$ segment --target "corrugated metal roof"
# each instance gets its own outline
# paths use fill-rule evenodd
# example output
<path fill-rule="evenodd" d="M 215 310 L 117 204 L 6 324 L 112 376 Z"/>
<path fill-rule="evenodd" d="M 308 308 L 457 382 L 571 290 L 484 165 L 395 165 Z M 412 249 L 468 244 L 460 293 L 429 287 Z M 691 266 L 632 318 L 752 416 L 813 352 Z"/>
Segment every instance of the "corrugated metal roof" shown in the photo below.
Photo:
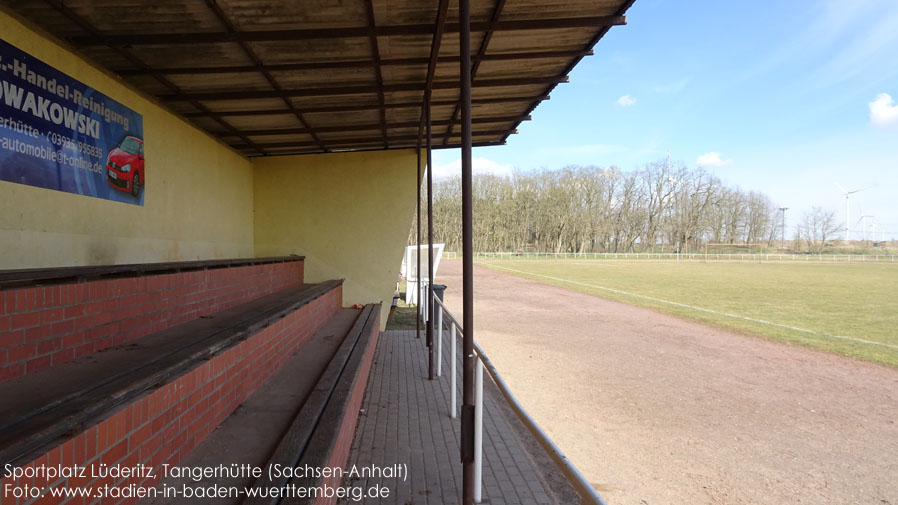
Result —
<path fill-rule="evenodd" d="M 431 58 L 441 4 L 439 0 L 159 0 L 0 0 L 10 9 L 73 45 L 76 49 L 248 156 L 414 147 L 418 144 L 428 70 L 433 65 L 432 114 L 434 147 L 453 147 L 460 143 L 457 2 L 449 1 L 436 61 Z M 472 2 L 473 98 L 474 144 L 502 144 L 580 60 L 611 26 L 625 23 L 623 16 L 634 0 L 476 0 Z"/>

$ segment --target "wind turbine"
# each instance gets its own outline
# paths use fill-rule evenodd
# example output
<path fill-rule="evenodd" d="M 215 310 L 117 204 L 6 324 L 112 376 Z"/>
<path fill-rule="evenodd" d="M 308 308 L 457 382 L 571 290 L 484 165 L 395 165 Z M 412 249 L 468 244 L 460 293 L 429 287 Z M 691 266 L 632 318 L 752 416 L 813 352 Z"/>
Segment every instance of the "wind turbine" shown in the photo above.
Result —
<path fill-rule="evenodd" d="M 867 223 L 867 218 L 871 218 L 873 230 L 873 239 L 875 242 L 875 216 L 868 214 L 864 214 L 859 218 L 858 223 L 863 222 L 863 239 L 866 243 L 867 239 L 867 232 L 868 228 Z"/>
<path fill-rule="evenodd" d="M 671 161 L 670 152 L 668 149 L 667 154 L 667 182 L 670 184 L 677 184 L 678 182 L 676 179 L 671 177 L 670 175 Z"/>
<path fill-rule="evenodd" d="M 837 183 L 835 183 L 838 189 L 844 193 L 846 202 L 845 239 L 846 242 L 850 240 L 850 200 L 849 195 L 853 194 L 868 188 L 862 188 L 850 191 L 847 190 Z"/>

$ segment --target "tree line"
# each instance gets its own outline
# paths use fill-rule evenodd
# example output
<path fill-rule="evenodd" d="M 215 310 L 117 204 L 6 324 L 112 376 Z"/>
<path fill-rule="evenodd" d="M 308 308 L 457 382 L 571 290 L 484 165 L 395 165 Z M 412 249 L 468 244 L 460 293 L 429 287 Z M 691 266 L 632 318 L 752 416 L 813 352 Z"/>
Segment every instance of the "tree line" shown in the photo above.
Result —
<path fill-rule="evenodd" d="M 474 251 L 479 252 L 501 251 L 573 253 L 662 251 L 699 252 L 707 244 L 775 247 L 783 240 L 782 211 L 763 193 L 727 186 L 717 177 L 700 168 L 689 168 L 679 163 L 668 168 L 667 161 L 658 161 L 632 171 L 591 166 L 569 166 L 560 170 L 531 173 L 514 172 L 510 177 L 480 174 L 473 179 L 474 231 Z M 433 181 L 434 243 L 445 242 L 447 251 L 461 251 L 461 186 L 459 177 Z M 791 240 L 807 249 L 817 251 L 833 238 L 838 229 L 833 213 L 816 208 L 804 215 Z M 413 222 L 409 243 L 414 244 L 416 227 Z M 422 204 L 422 222 L 426 225 L 426 204 Z"/>

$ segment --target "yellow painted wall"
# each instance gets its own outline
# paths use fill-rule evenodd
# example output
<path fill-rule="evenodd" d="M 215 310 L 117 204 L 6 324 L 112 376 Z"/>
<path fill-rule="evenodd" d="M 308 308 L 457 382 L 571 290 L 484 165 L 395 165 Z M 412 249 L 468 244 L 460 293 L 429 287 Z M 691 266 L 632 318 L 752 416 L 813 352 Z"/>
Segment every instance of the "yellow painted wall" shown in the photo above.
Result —
<path fill-rule="evenodd" d="M 145 206 L 138 206 L 0 181 L 0 269 L 73 265 L 104 264 L 249 257 L 253 256 L 253 169 L 250 161 L 128 87 L 116 78 L 105 73 L 50 39 L 0 11 L 0 38 L 142 114 L 146 147 L 146 167 Z"/>
<path fill-rule="evenodd" d="M 381 151 L 247 159 L 51 39 L 0 10 L 0 38 L 144 115 L 147 173 L 144 207 L 0 181 L 0 269 L 100 264 L 110 264 L 298 254 L 306 256 L 305 277 L 308 283 L 344 277 L 344 304 L 383 302 L 381 322 L 385 324 L 415 204 L 415 151 Z"/>
<path fill-rule="evenodd" d="M 385 325 L 415 207 L 416 155 L 414 151 L 400 150 L 259 158 L 255 162 L 255 250 L 259 256 L 296 254 L 305 255 L 305 277 L 309 283 L 344 277 L 344 304 L 383 302 L 381 322 Z"/>

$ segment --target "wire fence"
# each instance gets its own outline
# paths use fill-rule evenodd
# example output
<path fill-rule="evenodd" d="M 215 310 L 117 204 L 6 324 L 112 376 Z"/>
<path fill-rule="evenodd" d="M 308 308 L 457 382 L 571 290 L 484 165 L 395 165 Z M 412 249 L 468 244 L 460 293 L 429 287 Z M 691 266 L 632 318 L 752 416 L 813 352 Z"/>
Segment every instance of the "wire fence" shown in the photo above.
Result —
<path fill-rule="evenodd" d="M 506 259 L 529 260 L 567 259 L 582 260 L 652 260 L 675 261 L 696 261 L 700 262 L 715 261 L 776 262 L 820 262 L 863 263 L 867 262 L 894 263 L 898 259 L 898 255 L 890 254 L 785 254 L 775 253 L 771 254 L 761 253 L 690 253 L 686 254 L 668 253 L 534 253 L 496 252 L 475 252 L 475 259 Z M 461 258 L 461 254 L 454 252 L 443 252 L 443 259 L 456 259 Z"/>

